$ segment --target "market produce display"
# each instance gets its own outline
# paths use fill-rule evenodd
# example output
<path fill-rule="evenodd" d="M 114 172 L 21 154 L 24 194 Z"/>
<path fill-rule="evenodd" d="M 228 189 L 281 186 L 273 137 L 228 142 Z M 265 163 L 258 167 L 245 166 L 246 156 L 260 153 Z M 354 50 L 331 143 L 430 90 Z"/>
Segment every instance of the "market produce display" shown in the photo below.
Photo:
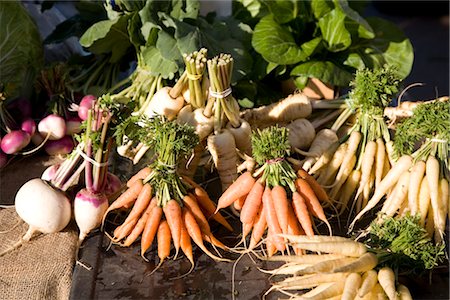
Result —
<path fill-rule="evenodd" d="M 27 246 L 36 235 L 56 233 L 76 225 L 78 238 L 75 260 L 88 270 L 78 252 L 94 231 L 108 238 L 108 250 L 129 253 L 138 246 L 143 265 L 154 266 L 146 276 L 158 271 L 170 258 L 184 260 L 191 268 L 176 279 L 196 271 L 197 252 L 216 263 L 230 262 L 235 255 L 248 255 L 255 262 L 279 262 L 277 269 L 263 269 L 271 286 L 264 296 L 275 293 L 294 299 L 412 299 L 412 295 L 399 276 L 430 274 L 445 263 L 450 202 L 449 189 L 450 103 L 447 96 L 426 101 L 402 102 L 402 81 L 411 70 L 413 54 L 411 43 L 396 26 L 378 18 L 363 18 L 359 5 L 345 1 L 233 1 L 235 13 L 231 17 L 200 16 L 200 1 L 105 1 L 102 6 L 79 2 L 79 14 L 57 27 L 46 40 L 46 44 L 66 39 L 68 24 L 84 29 L 76 33 L 87 56 L 42 67 L 42 43 L 37 37 L 37 29 L 19 2 L 0 3 L 0 22 L 10 22 L 13 10 L 18 34 L 27 37 L 16 44 L 6 35 L 0 47 L 0 60 L 6 71 L 0 73 L 0 169 L 20 157 L 40 154 L 60 157 L 61 161 L 47 167 L 40 177 L 29 180 L 18 189 L 13 206 L 19 218 L 30 227 L 12 246 L 0 252 L 0 258 Z M 334 99 L 318 99 L 304 93 L 312 82 L 319 82 L 336 92 Z M 224 228 L 239 241 L 233 244 L 217 233 Z M 129 162 L 129 172 L 123 172 L 113 164 Z M 83 20 L 83 27 L 73 25 Z"/>

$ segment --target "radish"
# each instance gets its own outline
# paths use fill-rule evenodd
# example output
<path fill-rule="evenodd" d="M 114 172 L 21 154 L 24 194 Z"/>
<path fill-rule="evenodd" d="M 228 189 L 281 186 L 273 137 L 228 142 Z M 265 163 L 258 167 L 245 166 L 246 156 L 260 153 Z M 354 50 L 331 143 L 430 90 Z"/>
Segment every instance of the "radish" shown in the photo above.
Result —
<path fill-rule="evenodd" d="M 67 135 L 62 138 L 57 140 L 50 140 L 44 145 L 44 149 L 47 154 L 52 155 L 62 155 L 69 154 L 74 148 L 74 142 L 72 137 Z"/>
<path fill-rule="evenodd" d="M 3 137 L 0 144 L 1 148 L 2 151 L 7 154 L 11 154 L 16 153 L 23 149 L 25 147 L 30 143 L 30 134 L 22 130 L 16 130 L 8 133 Z"/>
<path fill-rule="evenodd" d="M 94 105 L 97 99 L 94 95 L 86 95 L 81 99 L 80 103 L 76 109 L 78 111 L 78 115 L 81 120 L 86 120 L 88 115 L 88 110 L 94 107 Z"/>
<path fill-rule="evenodd" d="M 101 193 L 95 193 L 86 188 L 79 191 L 76 196 L 74 202 L 74 212 L 75 220 L 80 231 L 79 236 L 79 245 L 83 241 L 89 232 L 98 227 L 101 223 L 103 217 L 108 207 L 108 199 L 105 194 Z"/>
<path fill-rule="evenodd" d="M 47 182 L 39 178 L 35 178 L 25 183 L 18 191 L 15 197 L 15 209 L 20 218 L 28 224 L 29 228 L 25 234 L 16 244 L 0 253 L 0 257 L 19 247 L 25 242 L 29 241 L 34 235 L 39 232 L 45 234 L 58 232 L 64 229 L 69 223 L 71 219 L 71 206 L 70 201 L 64 193 L 51 187 Z"/>
<path fill-rule="evenodd" d="M 25 119 L 21 124 L 21 130 L 25 131 L 26 132 L 31 136 L 36 132 L 36 125 L 35 121 L 31 118 L 27 118 L 29 119 Z"/>
<path fill-rule="evenodd" d="M 38 125 L 38 130 L 43 137 L 48 136 L 46 135 L 50 134 L 49 139 L 52 140 L 56 140 L 60 139 L 64 137 L 66 133 L 66 125 L 65 120 L 60 116 L 55 114 L 51 114 L 41 120 Z"/>

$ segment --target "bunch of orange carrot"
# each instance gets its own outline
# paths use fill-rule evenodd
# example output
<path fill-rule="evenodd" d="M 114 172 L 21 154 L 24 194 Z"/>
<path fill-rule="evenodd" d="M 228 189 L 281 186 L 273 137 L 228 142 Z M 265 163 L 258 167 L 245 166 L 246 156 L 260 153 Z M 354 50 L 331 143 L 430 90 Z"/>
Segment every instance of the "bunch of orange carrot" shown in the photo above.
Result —
<path fill-rule="evenodd" d="M 205 190 L 191 180 L 178 175 L 176 167 L 180 156 L 189 152 L 198 142 L 198 138 L 191 127 L 167 121 L 162 118 L 154 118 L 143 128 L 151 137 L 140 139 L 154 149 L 157 156 L 152 164 L 142 169 L 128 180 L 126 190 L 109 207 L 104 217 L 110 212 L 117 209 L 130 209 L 123 223 L 114 230 L 111 240 L 123 246 L 129 246 L 140 237 L 141 245 L 141 255 L 145 260 L 145 253 L 151 246 L 156 236 L 157 252 L 160 259 L 160 265 L 170 255 L 172 241 L 174 246 L 176 258 L 180 248 L 194 267 L 194 263 L 191 240 L 207 254 L 214 259 L 219 261 L 224 259 L 214 254 L 205 246 L 204 241 L 211 243 L 215 247 L 226 249 L 226 246 L 216 239 L 212 233 L 208 221 L 211 217 L 232 231 L 232 227 L 221 214 L 214 214 L 216 207 Z"/>
<path fill-rule="evenodd" d="M 290 148 L 288 140 L 288 130 L 284 127 L 270 127 L 253 133 L 252 140 L 253 154 L 256 161 L 260 167 L 253 173 L 248 171 L 239 176 L 235 182 L 222 194 L 218 201 L 217 210 L 233 205 L 240 212 L 243 240 L 251 233 L 248 249 L 252 249 L 256 247 L 265 235 L 268 255 L 271 256 L 278 251 L 286 251 L 286 245 L 279 233 L 314 236 L 314 224 L 313 217 L 317 217 L 327 225 L 331 234 L 331 228 L 321 205 L 321 201 L 328 201 L 326 194 L 312 177 L 300 169 L 297 174 L 285 158 L 289 155 Z"/>

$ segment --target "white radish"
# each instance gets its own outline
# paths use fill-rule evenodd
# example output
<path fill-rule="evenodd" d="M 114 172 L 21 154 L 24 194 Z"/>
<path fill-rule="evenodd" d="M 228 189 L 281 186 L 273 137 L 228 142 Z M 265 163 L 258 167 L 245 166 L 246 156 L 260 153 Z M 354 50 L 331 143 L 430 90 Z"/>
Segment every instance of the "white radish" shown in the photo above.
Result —
<path fill-rule="evenodd" d="M 91 231 L 100 226 L 103 217 L 105 213 L 108 208 L 108 198 L 104 194 L 100 193 L 94 193 L 86 189 L 81 189 L 77 194 L 74 201 L 74 212 L 75 220 L 80 231 L 79 236 L 79 242 L 80 244 Z"/>
<path fill-rule="evenodd" d="M 314 140 L 316 135 L 315 130 L 312 124 L 309 120 L 302 118 L 293 121 L 286 126 L 288 129 L 288 136 L 289 142 L 292 148 L 305 149 L 309 148 Z M 323 153 L 320 153 L 317 157 Z"/>
<path fill-rule="evenodd" d="M 35 178 L 28 181 L 19 189 L 15 197 L 15 209 L 20 218 L 28 224 L 29 228 L 23 237 L 16 244 L 0 253 L 0 257 L 21 246 L 23 243 L 28 241 L 37 233 L 49 234 L 58 232 L 62 230 L 69 224 L 71 217 L 71 206 L 70 201 L 64 193 L 51 187 L 47 182 L 39 178 Z"/>

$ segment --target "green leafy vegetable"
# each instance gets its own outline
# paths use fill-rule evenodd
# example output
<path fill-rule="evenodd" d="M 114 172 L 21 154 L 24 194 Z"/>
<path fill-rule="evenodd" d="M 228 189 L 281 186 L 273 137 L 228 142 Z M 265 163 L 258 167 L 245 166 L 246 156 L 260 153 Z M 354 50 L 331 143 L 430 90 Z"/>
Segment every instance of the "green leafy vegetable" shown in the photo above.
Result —
<path fill-rule="evenodd" d="M 43 63 L 43 50 L 42 43 L 37 26 L 19 1 L 0 1 L 0 24 L 2 28 L 0 31 L 0 63 L 1 67 L 0 76 L 0 83 L 3 87 L 3 92 L 10 98 L 20 95 L 29 96 L 32 90 L 34 80 L 41 68 Z"/>
<path fill-rule="evenodd" d="M 420 216 L 407 216 L 399 218 L 383 218 L 381 222 L 374 221 L 370 226 L 370 237 L 367 243 L 373 250 L 379 254 L 380 261 L 380 265 L 386 265 L 396 269 L 404 269 L 408 271 L 417 272 L 428 270 L 433 268 L 443 261 L 445 244 L 434 245 L 424 228 L 419 225 Z"/>

